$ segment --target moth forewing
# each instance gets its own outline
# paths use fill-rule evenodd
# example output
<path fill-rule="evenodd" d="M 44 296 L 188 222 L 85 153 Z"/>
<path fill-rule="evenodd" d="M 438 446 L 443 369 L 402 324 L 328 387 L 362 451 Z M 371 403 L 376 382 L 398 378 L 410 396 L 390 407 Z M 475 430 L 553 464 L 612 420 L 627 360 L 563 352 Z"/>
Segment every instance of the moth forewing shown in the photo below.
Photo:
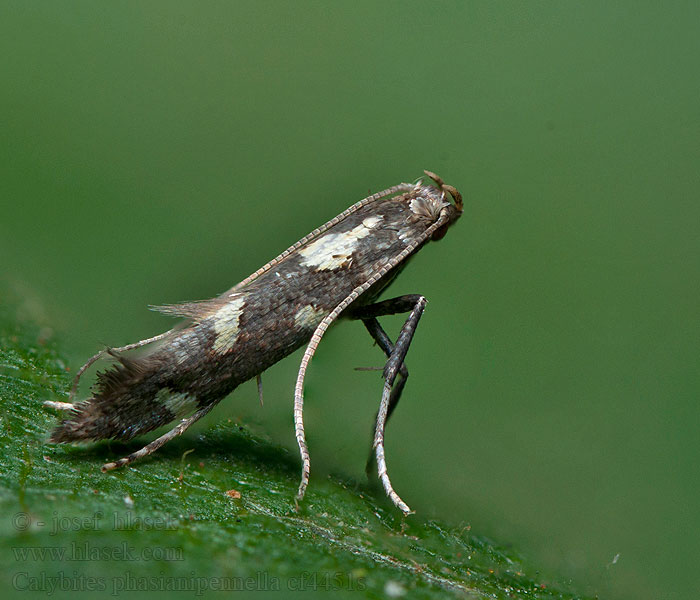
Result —
<path fill-rule="evenodd" d="M 154 337 L 108 351 L 115 361 L 108 370 L 99 374 L 91 398 L 72 404 L 49 402 L 46 406 L 65 411 L 65 416 L 51 434 L 53 443 L 110 439 L 127 440 L 178 419 L 178 425 L 137 452 L 104 466 L 103 471 L 119 467 L 149 454 L 196 422 L 239 384 L 259 376 L 266 369 L 306 343 L 295 388 L 294 416 L 296 433 L 302 460 L 302 476 L 297 499 L 303 497 L 311 470 L 303 425 L 303 385 L 306 369 L 326 329 L 342 314 L 362 321 L 388 357 L 384 388 L 374 436 L 379 475 L 390 498 L 405 513 L 411 511 L 392 489 L 386 470 L 383 443 L 384 427 L 399 398 L 408 373 L 403 362 L 426 300 L 417 294 L 372 304 L 410 257 L 431 239 L 439 239 L 462 212 L 461 195 L 433 174 L 426 172 L 438 185 L 401 184 L 365 198 L 316 229 L 222 295 L 211 300 L 159 307 L 165 313 L 186 318 L 187 324 Z M 375 318 L 399 312 L 411 312 L 394 346 Z M 124 356 L 123 352 L 157 341 L 158 345 L 139 357 Z M 104 354 L 104 350 L 93 357 L 78 371 L 71 398 L 84 371 Z"/>
<path fill-rule="evenodd" d="M 261 275 L 306 244 L 313 241 L 329 229 L 338 223 L 347 216 L 367 205 L 386 197 L 399 192 L 409 192 L 415 185 L 402 183 L 369 196 L 359 201 L 332 219 L 328 221 L 305 236 L 255 272 L 229 290 L 227 293 L 231 293 L 242 288 Z"/>

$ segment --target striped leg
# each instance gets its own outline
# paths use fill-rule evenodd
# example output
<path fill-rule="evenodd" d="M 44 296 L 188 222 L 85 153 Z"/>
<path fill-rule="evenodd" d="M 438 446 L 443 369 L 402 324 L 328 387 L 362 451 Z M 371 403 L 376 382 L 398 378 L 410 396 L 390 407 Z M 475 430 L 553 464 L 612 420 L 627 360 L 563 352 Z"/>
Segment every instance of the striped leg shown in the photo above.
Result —
<path fill-rule="evenodd" d="M 216 401 L 199 409 L 189 417 L 181 420 L 179 424 L 165 434 L 158 438 L 139 450 L 127 456 L 116 461 L 104 464 L 101 469 L 103 473 L 129 464 L 154 452 L 169 441 L 185 432 L 191 425 L 211 411 L 214 406 L 216 406 Z"/>
<path fill-rule="evenodd" d="M 72 402 L 76 394 L 81 377 L 89 367 L 106 354 L 120 353 L 134 349 L 162 340 L 175 331 L 175 329 L 170 330 L 155 336 L 117 348 L 107 348 L 100 351 L 94 355 L 79 369 L 74 378 L 69 397 Z M 54 409 L 59 407 L 51 406 Z M 63 410 L 61 407 L 59 410 Z"/>

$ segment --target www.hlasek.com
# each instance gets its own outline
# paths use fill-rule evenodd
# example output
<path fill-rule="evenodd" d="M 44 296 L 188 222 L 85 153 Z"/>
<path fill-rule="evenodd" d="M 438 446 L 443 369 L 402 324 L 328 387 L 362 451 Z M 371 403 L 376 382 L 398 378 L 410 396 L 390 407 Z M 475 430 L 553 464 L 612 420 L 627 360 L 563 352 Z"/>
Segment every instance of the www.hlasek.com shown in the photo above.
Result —
<path fill-rule="evenodd" d="M 95 545 L 86 540 L 82 542 L 72 542 L 64 546 L 37 546 L 15 547 L 11 548 L 16 562 L 42 562 L 46 561 L 63 562 L 116 561 L 132 561 L 136 562 L 159 561 L 184 561 L 184 549 L 179 546 L 147 546 L 136 548 L 125 541 L 114 545 Z"/>

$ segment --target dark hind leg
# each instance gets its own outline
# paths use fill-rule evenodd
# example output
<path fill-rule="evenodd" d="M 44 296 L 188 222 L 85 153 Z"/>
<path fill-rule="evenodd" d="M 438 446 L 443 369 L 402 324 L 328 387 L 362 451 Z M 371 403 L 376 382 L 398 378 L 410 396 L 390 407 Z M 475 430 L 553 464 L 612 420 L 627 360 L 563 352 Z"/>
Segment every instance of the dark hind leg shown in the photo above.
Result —
<path fill-rule="evenodd" d="M 373 448 L 376 454 L 378 474 L 387 494 L 395 505 L 407 516 L 412 511 L 393 489 L 387 471 L 384 447 L 384 431 L 389 417 L 397 405 L 408 375 L 404 360 L 427 301 L 422 295 L 407 295 L 359 308 L 353 311 L 350 316 L 362 320 L 370 333 L 388 357 L 383 374 L 385 380 L 380 406 L 377 413 L 373 444 Z M 376 316 L 406 312 L 410 310 L 410 314 L 403 326 L 394 346 L 377 321 Z M 402 376 L 394 389 L 394 383 L 399 375 Z"/>

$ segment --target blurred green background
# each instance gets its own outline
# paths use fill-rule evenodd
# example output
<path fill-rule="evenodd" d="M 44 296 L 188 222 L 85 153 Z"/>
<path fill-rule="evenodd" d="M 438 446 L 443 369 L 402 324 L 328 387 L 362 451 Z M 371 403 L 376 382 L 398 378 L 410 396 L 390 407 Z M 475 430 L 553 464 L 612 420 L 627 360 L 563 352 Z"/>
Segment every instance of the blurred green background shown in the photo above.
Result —
<path fill-rule="evenodd" d="M 465 215 L 444 240 L 425 249 L 391 289 L 391 294 L 423 293 L 430 302 L 409 355 L 410 383 L 387 434 L 387 455 L 395 487 L 413 508 L 514 544 L 533 559 L 572 578 L 576 588 L 608 598 L 697 598 L 700 514 L 698 378 L 700 241 L 700 35 L 700 4 L 692 2 L 436 2 L 60 2 L 3 2 L 0 6 L 0 276 L 41 304 L 75 369 L 103 343 L 117 345 L 159 333 L 172 323 L 144 306 L 213 296 L 234 284 L 293 242 L 368 193 L 434 170 L 466 195 Z M 308 377 L 306 419 L 315 477 L 331 471 L 360 478 L 381 386 L 378 373 L 353 371 L 353 366 L 382 365 L 382 357 L 360 324 L 342 323 L 324 339 Z M 254 385 L 246 384 L 220 406 L 199 429 L 228 416 L 245 421 L 295 450 L 290 411 L 298 355 L 272 368 L 265 377 L 265 408 L 259 408 Z M 402 320 L 392 317 L 386 324 L 395 334 Z"/>

